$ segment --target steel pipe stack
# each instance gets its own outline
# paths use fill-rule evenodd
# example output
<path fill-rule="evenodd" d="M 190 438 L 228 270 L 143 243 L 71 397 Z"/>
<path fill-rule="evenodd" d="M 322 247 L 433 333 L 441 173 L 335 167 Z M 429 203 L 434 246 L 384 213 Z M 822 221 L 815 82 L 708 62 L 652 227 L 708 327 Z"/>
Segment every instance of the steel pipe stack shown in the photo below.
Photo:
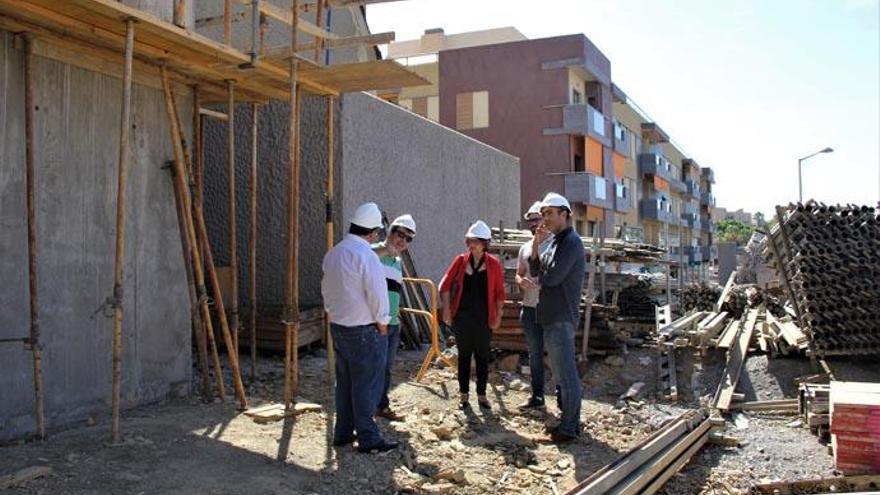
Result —
<path fill-rule="evenodd" d="M 811 201 L 804 204 L 790 205 L 786 208 L 777 207 L 779 222 L 771 231 L 763 252 L 769 262 L 779 273 L 803 329 L 811 339 L 811 349 L 818 355 L 880 354 L 880 240 L 880 219 L 875 208 L 855 205 L 829 206 Z"/>

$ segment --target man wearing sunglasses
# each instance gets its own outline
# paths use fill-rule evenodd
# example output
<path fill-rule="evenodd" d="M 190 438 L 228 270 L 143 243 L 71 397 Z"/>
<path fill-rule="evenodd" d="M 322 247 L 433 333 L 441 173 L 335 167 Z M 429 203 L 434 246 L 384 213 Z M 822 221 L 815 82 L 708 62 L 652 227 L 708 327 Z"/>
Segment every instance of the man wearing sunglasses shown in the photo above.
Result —
<path fill-rule="evenodd" d="M 384 370 L 384 384 L 381 397 L 375 415 L 393 421 L 404 421 L 405 417 L 394 412 L 390 407 L 389 393 L 393 366 L 400 343 L 400 330 L 399 311 L 403 280 L 401 255 L 413 241 L 416 233 L 416 225 L 411 215 L 407 214 L 397 217 L 390 225 L 390 232 L 385 241 L 373 245 L 373 250 L 379 257 L 384 269 L 387 284 L 389 300 L 389 313 L 391 317 L 388 327 L 386 360 Z"/>

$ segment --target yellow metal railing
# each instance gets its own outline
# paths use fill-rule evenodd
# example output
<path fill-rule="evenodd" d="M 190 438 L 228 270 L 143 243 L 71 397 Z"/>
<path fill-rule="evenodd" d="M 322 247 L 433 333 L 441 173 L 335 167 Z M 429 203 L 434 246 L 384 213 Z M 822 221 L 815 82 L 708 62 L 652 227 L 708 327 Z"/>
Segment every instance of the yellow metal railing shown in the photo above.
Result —
<path fill-rule="evenodd" d="M 438 308 L 438 291 L 434 282 L 428 279 L 414 278 L 403 278 L 404 283 L 427 286 L 431 295 L 430 311 L 400 307 L 400 312 L 422 317 L 426 318 L 429 322 L 431 333 L 431 346 L 424 360 L 422 365 L 415 378 L 416 381 L 421 381 L 434 359 L 438 358 L 449 367 L 454 368 L 454 366 L 450 359 L 441 352 L 439 342 L 439 319 L 437 314 Z"/>

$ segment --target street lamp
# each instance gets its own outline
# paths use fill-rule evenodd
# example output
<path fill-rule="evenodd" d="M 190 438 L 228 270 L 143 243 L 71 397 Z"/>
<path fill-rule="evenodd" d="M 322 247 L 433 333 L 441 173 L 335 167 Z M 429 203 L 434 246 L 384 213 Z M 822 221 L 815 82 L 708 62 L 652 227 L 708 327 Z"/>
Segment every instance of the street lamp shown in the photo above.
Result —
<path fill-rule="evenodd" d="M 802 190 L 802 162 L 810 158 L 819 154 L 826 153 L 830 153 L 834 151 L 831 147 L 826 147 L 826 148 L 806 156 L 798 160 L 798 168 L 799 190 L 799 202 L 803 203 Z"/>

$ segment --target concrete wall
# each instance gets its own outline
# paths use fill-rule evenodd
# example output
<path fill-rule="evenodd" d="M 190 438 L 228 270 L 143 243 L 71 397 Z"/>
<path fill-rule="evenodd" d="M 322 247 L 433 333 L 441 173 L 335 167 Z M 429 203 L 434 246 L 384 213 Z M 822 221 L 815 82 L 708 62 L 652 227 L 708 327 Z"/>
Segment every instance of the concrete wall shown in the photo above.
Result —
<path fill-rule="evenodd" d="M 289 116 L 289 105 L 279 102 L 274 102 L 259 109 L 258 176 L 257 298 L 259 307 L 283 305 L 286 262 Z M 326 136 L 326 97 L 304 97 L 301 111 L 300 232 L 300 302 L 303 307 L 320 305 L 320 262 L 324 254 L 325 184 L 327 169 Z M 225 123 L 211 122 L 205 129 L 205 211 L 215 262 L 219 266 L 229 265 L 227 139 Z M 249 106 L 239 105 L 236 112 L 236 184 L 237 242 L 240 271 L 240 305 L 244 308 L 248 303 L 249 256 L 247 250 L 249 218 L 249 197 L 248 193 L 252 112 Z M 337 153 L 337 175 L 342 157 Z"/>
<path fill-rule="evenodd" d="M 120 80 L 35 57 L 35 140 L 40 316 L 43 340 L 43 377 L 47 423 L 50 429 L 83 419 L 96 412 L 109 412 L 112 320 L 100 316 L 89 318 L 112 291 L 113 277 L 118 139 L 122 87 Z M 189 310 L 180 241 L 170 177 L 161 167 L 172 155 L 161 92 L 135 85 L 133 96 L 125 278 L 123 405 L 128 407 L 188 391 L 191 367 Z M 0 339 L 28 336 L 29 329 L 24 147 L 24 115 L 23 54 L 12 46 L 12 36 L 0 30 L 0 281 Z M 0 343 L 0 441 L 34 431 L 31 356 L 20 344 Z M 181 97 L 182 118 L 188 123 L 190 105 Z"/>
<path fill-rule="evenodd" d="M 366 200 L 377 201 L 390 219 L 406 211 L 414 215 L 419 227 L 419 238 L 412 248 L 420 274 L 437 280 L 454 254 L 463 248 L 463 236 L 469 224 L 479 217 L 496 226 L 500 219 L 508 226 L 515 224 L 520 215 L 518 159 L 365 93 L 345 94 L 336 111 L 336 239 L 340 238 L 355 207 Z M 283 306 L 285 272 L 288 129 L 286 104 L 274 103 L 260 110 L 260 126 L 263 130 L 259 142 L 257 271 L 258 306 Z M 303 99 L 301 131 L 300 268 L 300 303 L 302 307 L 320 306 L 321 261 L 325 252 L 324 223 L 324 202 L 326 171 L 326 99 L 317 97 Z M 226 142 L 225 125 L 210 125 L 206 130 L 206 216 L 217 265 L 228 265 Z M 245 308 L 247 301 L 248 255 L 246 251 L 248 230 L 248 198 L 249 134 L 238 133 L 236 159 L 238 252 L 240 267 L 240 305 Z M 246 106 L 236 112 L 236 128 L 249 130 L 251 112 Z"/>
<path fill-rule="evenodd" d="M 507 226 L 514 226 L 521 216 L 519 159 L 365 93 L 345 94 L 341 126 L 343 219 L 348 219 L 358 205 L 366 201 L 375 201 L 391 220 L 401 213 L 411 213 L 417 222 L 418 236 L 411 248 L 419 275 L 438 281 L 453 256 L 464 250 L 463 239 L 468 226 L 478 218 L 496 227 L 501 220 Z"/>

